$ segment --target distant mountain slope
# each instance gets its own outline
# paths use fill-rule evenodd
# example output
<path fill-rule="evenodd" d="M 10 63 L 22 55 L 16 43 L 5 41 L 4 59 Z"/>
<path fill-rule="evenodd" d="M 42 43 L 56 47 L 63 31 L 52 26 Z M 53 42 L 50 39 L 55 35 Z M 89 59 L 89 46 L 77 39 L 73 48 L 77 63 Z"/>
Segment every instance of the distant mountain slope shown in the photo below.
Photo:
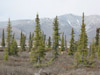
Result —
<path fill-rule="evenodd" d="M 59 16 L 58 15 L 59 22 L 59 26 L 60 32 L 64 32 L 67 36 L 67 40 L 69 41 L 70 39 L 70 35 L 72 27 L 74 28 L 75 34 L 75 38 L 78 39 L 78 36 L 80 32 L 82 20 L 81 16 L 77 16 L 72 14 L 67 14 Z M 11 22 L 13 29 L 14 33 L 16 33 L 16 36 L 19 40 L 20 32 L 22 31 L 27 35 L 27 39 L 28 37 L 30 32 L 34 32 L 35 26 L 35 20 L 14 20 L 16 21 L 11 21 Z M 100 16 L 98 15 L 93 15 L 89 16 L 86 16 L 85 19 L 86 29 L 89 39 L 89 41 L 93 39 L 91 38 L 94 38 L 96 33 L 96 28 L 100 27 Z M 43 31 L 47 36 L 47 37 L 52 35 L 53 27 L 53 19 L 47 18 L 41 18 L 40 21 L 41 27 Z M 0 22 L 0 39 L 1 37 L 2 29 L 5 28 L 6 30 L 7 22 Z"/>

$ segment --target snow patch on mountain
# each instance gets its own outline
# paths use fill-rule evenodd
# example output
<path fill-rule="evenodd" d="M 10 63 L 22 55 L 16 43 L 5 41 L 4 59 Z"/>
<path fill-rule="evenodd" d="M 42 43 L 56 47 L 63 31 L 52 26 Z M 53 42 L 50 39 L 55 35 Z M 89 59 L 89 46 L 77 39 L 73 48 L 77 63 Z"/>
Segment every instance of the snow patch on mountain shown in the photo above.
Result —
<path fill-rule="evenodd" d="M 67 21 L 71 26 L 71 23 L 68 19 Z"/>
<path fill-rule="evenodd" d="M 79 20 L 77 18 L 77 23 L 80 24 Z"/>

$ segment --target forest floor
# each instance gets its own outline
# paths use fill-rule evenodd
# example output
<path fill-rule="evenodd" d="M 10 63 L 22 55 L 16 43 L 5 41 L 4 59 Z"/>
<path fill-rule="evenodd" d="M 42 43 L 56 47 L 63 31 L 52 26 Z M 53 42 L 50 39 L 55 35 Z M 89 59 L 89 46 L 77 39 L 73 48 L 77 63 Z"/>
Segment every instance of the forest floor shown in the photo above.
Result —
<path fill-rule="evenodd" d="M 72 56 L 68 56 L 67 53 L 67 52 L 62 53 L 64 54 L 59 55 L 58 59 L 54 60 L 52 63 L 47 66 L 43 66 L 39 68 L 34 67 L 32 63 L 30 63 L 29 55 L 31 55 L 27 52 L 23 52 L 19 53 L 19 56 L 15 57 L 14 56 L 10 56 L 8 61 L 6 62 L 4 62 L 3 57 L 3 52 L 0 52 L 0 75 L 40 75 L 39 72 L 43 72 L 42 73 L 41 75 L 100 75 L 100 60 L 95 60 L 96 62 L 94 67 L 90 68 L 85 68 L 87 67 L 81 68 L 77 68 L 73 67 L 74 65 L 74 58 Z M 46 53 L 45 62 L 43 62 L 44 64 L 52 58 L 52 52 L 50 51 Z"/>

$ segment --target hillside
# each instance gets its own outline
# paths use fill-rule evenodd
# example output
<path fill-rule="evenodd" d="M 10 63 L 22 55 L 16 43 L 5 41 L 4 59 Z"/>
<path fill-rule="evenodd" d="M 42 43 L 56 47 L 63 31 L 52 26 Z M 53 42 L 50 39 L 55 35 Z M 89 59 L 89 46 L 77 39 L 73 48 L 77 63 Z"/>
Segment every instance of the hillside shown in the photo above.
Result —
<path fill-rule="evenodd" d="M 79 16 L 71 14 L 67 14 L 59 16 L 58 15 L 59 22 L 59 26 L 60 32 L 64 32 L 67 36 L 67 37 L 68 42 L 70 38 L 70 34 L 72 27 L 73 27 L 75 31 L 75 36 L 76 34 L 75 38 L 78 39 L 79 31 L 80 33 L 81 23 L 81 16 Z M 35 20 L 13 20 L 15 21 L 11 21 L 14 33 L 16 34 L 16 38 L 20 39 L 19 38 L 20 34 L 21 31 L 25 33 L 27 35 L 27 39 L 28 37 L 30 32 L 34 32 L 35 24 Z M 88 35 L 89 41 L 95 37 L 96 32 L 96 28 L 100 27 L 100 16 L 98 15 L 89 15 L 91 16 L 86 16 L 85 18 L 86 30 Z M 52 35 L 53 19 L 52 17 L 52 19 L 48 18 L 41 18 L 40 21 L 41 27 L 43 31 L 47 36 L 47 37 Z M 2 29 L 5 28 L 6 30 L 7 22 L 0 22 L 0 36 L 1 38 Z"/>

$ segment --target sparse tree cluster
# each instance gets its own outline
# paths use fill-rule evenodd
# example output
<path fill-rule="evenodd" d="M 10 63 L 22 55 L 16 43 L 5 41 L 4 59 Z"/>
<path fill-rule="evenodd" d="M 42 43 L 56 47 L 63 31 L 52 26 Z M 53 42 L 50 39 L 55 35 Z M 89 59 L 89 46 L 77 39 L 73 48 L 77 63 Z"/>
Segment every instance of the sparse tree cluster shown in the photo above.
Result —
<path fill-rule="evenodd" d="M 14 55 L 18 55 L 18 48 L 17 44 L 14 33 L 13 35 L 11 45 L 10 49 L 12 50 L 10 50 L 11 52 L 10 51 L 11 55 L 16 56 Z"/>
<path fill-rule="evenodd" d="M 8 21 L 7 32 L 6 43 L 5 40 L 5 33 L 4 28 L 2 32 L 2 38 L 1 45 L 4 49 L 5 47 L 4 56 L 4 60 L 7 61 L 9 56 L 16 56 L 18 55 L 18 51 L 26 51 L 30 52 L 30 58 L 31 62 L 37 64 L 35 65 L 40 66 L 45 57 L 47 51 L 51 50 L 53 55 L 53 60 L 57 59 L 59 55 L 60 52 L 62 52 L 66 51 L 68 55 L 72 56 L 74 58 L 75 66 L 90 66 L 94 63 L 94 59 L 96 58 L 100 59 L 100 38 L 99 33 L 100 35 L 100 29 L 97 29 L 96 34 L 95 41 L 94 38 L 91 44 L 90 43 L 90 48 L 88 48 L 88 35 L 87 35 L 85 27 L 86 27 L 85 23 L 84 22 L 84 14 L 83 12 L 82 20 L 81 31 L 79 37 L 80 38 L 76 41 L 74 37 L 75 37 L 75 35 L 74 28 L 72 28 L 70 41 L 69 44 L 69 48 L 68 50 L 67 39 L 66 34 L 62 33 L 61 37 L 60 35 L 59 28 L 59 21 L 57 15 L 55 18 L 53 24 L 53 34 L 52 38 L 50 35 L 49 37 L 45 35 L 41 28 L 39 16 L 38 14 L 36 15 L 35 24 L 35 29 L 34 34 L 30 32 L 28 41 L 28 45 L 27 47 L 29 48 L 26 48 L 26 36 L 21 30 L 20 39 L 20 47 L 18 47 L 17 43 L 17 39 L 15 38 L 15 34 L 13 34 L 11 25 L 10 18 Z M 48 37 L 48 39 L 45 38 Z"/>
<path fill-rule="evenodd" d="M 20 43 L 21 51 L 25 51 L 26 42 L 26 38 L 25 33 L 24 35 L 21 31 L 20 38 Z"/>
<path fill-rule="evenodd" d="M 7 46 L 4 52 L 4 60 L 7 61 L 8 60 L 8 56 L 12 56 L 13 54 L 13 56 L 17 55 L 18 50 L 17 52 L 18 47 L 17 49 L 17 44 L 16 39 L 15 39 L 13 34 L 12 33 L 12 29 L 10 19 L 8 20 L 7 33 L 7 37 L 6 41 L 7 39 L 6 44 Z M 2 39 L 2 46 L 5 47 L 5 42 L 4 31 L 3 29 L 3 33 L 2 36 L 3 34 Z"/>

